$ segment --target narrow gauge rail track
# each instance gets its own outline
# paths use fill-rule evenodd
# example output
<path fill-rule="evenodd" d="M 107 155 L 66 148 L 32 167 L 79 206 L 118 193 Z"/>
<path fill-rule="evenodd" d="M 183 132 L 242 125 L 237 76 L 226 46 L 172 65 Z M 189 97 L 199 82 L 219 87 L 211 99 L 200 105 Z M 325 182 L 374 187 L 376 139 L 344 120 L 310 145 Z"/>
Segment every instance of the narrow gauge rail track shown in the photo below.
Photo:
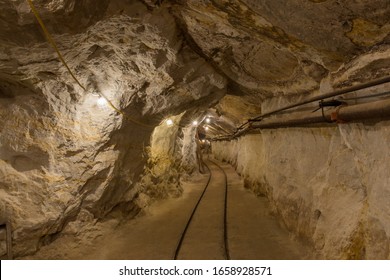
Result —
<path fill-rule="evenodd" d="M 208 192 L 213 173 L 207 163 L 205 163 L 206 167 L 208 170 L 209 176 L 206 184 L 194 207 L 181 234 L 173 255 L 173 259 L 176 260 L 179 258 L 183 243 L 186 238 L 189 238 L 187 234 L 194 217 L 196 216 L 199 208 L 199 206 L 204 198 L 206 193 Z M 228 239 L 227 217 L 228 201 L 228 187 L 227 176 L 223 168 L 214 161 L 207 160 L 216 166 L 222 173 L 224 177 L 224 196 L 223 209 L 220 211 L 223 211 L 223 227 L 221 231 L 223 232 L 223 243 L 224 259 L 228 260 L 230 259 L 230 255 Z"/>

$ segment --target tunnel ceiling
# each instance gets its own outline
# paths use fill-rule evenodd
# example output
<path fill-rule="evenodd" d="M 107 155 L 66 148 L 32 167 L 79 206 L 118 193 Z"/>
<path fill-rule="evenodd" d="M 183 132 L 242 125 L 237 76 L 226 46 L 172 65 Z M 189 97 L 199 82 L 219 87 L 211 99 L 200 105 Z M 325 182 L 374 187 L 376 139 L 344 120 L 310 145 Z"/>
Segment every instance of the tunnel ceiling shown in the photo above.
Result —
<path fill-rule="evenodd" d="M 137 108 L 144 117 L 161 113 L 179 113 L 190 108 L 215 106 L 219 113 L 227 116 L 236 124 L 260 113 L 265 101 L 277 97 L 286 99 L 320 90 L 320 86 L 326 89 L 340 87 L 352 82 L 363 82 L 386 75 L 389 63 L 390 3 L 384 0 L 364 1 L 348 1 L 230 0 L 136 1 L 81 1 L 68 0 L 60 1 L 39 0 L 34 2 L 65 55 L 68 62 L 82 82 L 99 90 L 103 87 L 126 91 L 122 100 L 124 108 L 131 103 L 129 95 L 133 98 L 137 95 Z M 1 3 L 2 93 L 3 97 L 15 94 L 3 88 L 11 88 L 22 81 L 25 87 L 55 80 L 70 88 L 69 92 L 76 97 L 80 91 L 58 61 L 54 52 L 46 42 L 26 1 L 14 0 Z M 191 64 L 194 69 L 186 73 L 180 65 Z M 210 91 L 213 96 L 203 99 Z M 222 90 L 223 94 L 214 94 Z"/>
<path fill-rule="evenodd" d="M 390 1 L 315 1 L 301 0 L 297 1 L 281 0 L 276 1 L 258 0 L 225 0 L 205 1 L 176 1 L 172 9 L 191 46 L 229 80 L 227 94 L 221 101 L 217 107 L 220 112 L 227 115 L 237 124 L 248 118 L 259 114 L 259 109 L 265 100 L 271 100 L 277 97 L 291 101 L 311 92 L 319 92 L 321 85 L 323 90 L 348 85 L 352 82 L 364 82 L 387 74 L 389 65 L 388 50 L 390 26 Z M 265 106 L 273 106 L 274 104 L 265 102 Z"/>

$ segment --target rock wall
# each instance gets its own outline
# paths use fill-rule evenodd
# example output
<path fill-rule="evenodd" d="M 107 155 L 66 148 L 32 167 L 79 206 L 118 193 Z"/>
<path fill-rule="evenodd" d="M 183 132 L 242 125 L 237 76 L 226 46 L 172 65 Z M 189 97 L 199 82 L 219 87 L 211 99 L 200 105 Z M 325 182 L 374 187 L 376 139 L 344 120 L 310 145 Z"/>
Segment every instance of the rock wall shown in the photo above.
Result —
<path fill-rule="evenodd" d="M 181 173 L 184 171 L 181 167 L 182 155 L 181 151 L 182 143 L 180 136 L 182 133 L 180 125 L 179 126 L 183 114 L 169 118 L 174 124 L 168 124 L 164 120 L 160 125 L 155 128 L 151 138 L 150 146 L 145 150 L 145 155 L 148 159 L 142 178 L 139 184 L 140 192 L 147 195 L 149 199 L 158 199 L 165 198 L 168 196 L 177 196 L 181 195 L 182 191 L 180 184 Z"/>
<path fill-rule="evenodd" d="M 164 121 L 154 129 L 151 139 L 150 146 L 146 148 L 146 154 L 148 161 L 138 187 L 140 192 L 147 195 L 148 199 L 159 199 L 171 196 L 176 197 L 181 195 L 182 191 L 181 184 L 181 180 L 187 180 L 190 176 L 199 172 L 198 165 L 198 159 L 196 155 L 197 146 L 196 141 L 197 126 L 190 124 L 186 125 L 180 124 L 191 116 L 196 119 L 192 113 L 183 113 L 179 115 L 169 118 L 174 124 L 168 124 Z"/>
<path fill-rule="evenodd" d="M 199 172 L 198 161 L 196 153 L 197 153 L 197 146 L 196 139 L 197 127 L 195 126 L 190 125 L 183 130 L 183 135 L 182 156 L 183 154 L 182 165 L 183 169 L 189 174 L 193 173 L 194 172 Z"/>
<path fill-rule="evenodd" d="M 389 44 L 390 24 L 388 15 L 390 11 L 389 2 L 385 0 L 361 1 L 333 1 L 281 0 L 277 1 L 259 0 L 212 0 L 208 1 L 184 0 L 182 1 L 172 1 L 178 3 L 174 6 L 177 16 L 196 47 L 219 69 L 231 80 L 234 92 L 242 92 L 249 95 L 245 97 L 256 104 L 261 99 L 282 95 L 294 95 L 318 89 L 320 81 L 332 72 L 359 55 L 368 52 L 377 46 Z"/>
<path fill-rule="evenodd" d="M 213 142 L 212 146 L 214 157 L 232 163 L 244 178 L 247 187 L 259 195 L 267 196 L 271 203 L 273 212 L 277 214 L 288 229 L 312 244 L 320 258 L 335 259 L 390 259 L 390 206 L 388 198 L 390 195 L 388 171 L 390 167 L 388 159 L 390 155 L 390 122 L 382 122 L 373 125 L 349 124 L 319 128 L 290 128 L 267 130 L 262 130 L 260 134 L 247 135 L 231 142 Z"/>

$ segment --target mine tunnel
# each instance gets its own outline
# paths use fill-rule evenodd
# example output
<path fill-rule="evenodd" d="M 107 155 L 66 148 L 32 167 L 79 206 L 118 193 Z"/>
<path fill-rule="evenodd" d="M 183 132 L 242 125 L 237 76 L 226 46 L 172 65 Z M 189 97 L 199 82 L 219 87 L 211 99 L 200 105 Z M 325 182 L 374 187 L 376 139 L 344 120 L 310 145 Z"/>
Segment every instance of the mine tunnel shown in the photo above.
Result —
<path fill-rule="evenodd" d="M 158 0 L 13 0 L 0 3 L 0 259 L 216 259 L 390 259 L 390 122 L 390 2 L 386 0 L 355 1 L 317 0 Z"/>

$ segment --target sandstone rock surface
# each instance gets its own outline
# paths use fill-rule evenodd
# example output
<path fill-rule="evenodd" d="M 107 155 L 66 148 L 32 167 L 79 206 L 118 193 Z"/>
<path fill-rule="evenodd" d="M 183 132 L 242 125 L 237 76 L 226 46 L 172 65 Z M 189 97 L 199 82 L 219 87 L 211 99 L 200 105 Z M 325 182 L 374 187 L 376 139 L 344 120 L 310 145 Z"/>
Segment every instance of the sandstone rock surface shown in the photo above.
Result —
<path fill-rule="evenodd" d="M 247 135 L 235 141 L 213 143 L 213 152 L 217 158 L 231 163 L 244 178 L 247 186 L 259 195 L 268 197 L 275 212 L 281 218 L 284 225 L 298 236 L 304 238 L 314 246 L 320 258 L 333 259 L 389 259 L 390 212 L 389 195 L 388 158 L 390 154 L 388 122 L 374 125 L 344 124 L 338 127 L 310 128 L 289 128 L 263 131 L 258 135 Z"/>

